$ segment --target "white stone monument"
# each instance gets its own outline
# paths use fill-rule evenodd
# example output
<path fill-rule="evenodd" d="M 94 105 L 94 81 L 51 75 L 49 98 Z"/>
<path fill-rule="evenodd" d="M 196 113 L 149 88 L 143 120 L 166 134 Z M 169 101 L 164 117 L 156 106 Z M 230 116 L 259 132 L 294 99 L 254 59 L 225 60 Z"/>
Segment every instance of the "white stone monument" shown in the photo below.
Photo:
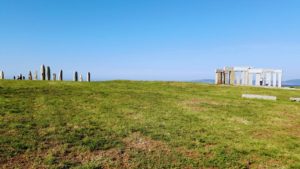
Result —
<path fill-rule="evenodd" d="M 281 88 L 282 86 L 282 70 L 274 69 L 264 69 L 260 68 L 244 67 L 226 67 L 223 69 L 218 69 L 217 68 L 215 78 L 216 76 L 215 83 L 216 84 L 227 84 L 234 85 L 238 85 L 253 86 L 255 83 L 255 86 L 259 86 L 274 87 Z M 229 76 L 227 72 L 230 71 Z"/>

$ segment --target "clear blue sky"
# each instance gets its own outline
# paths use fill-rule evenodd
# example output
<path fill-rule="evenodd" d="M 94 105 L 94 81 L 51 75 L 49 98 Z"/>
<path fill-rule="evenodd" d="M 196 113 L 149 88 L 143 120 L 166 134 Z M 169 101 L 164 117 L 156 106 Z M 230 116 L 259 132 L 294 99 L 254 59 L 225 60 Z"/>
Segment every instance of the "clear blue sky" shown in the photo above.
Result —
<path fill-rule="evenodd" d="M 28 74 L 28 70 L 38 69 L 41 64 L 51 65 L 53 71 L 57 72 L 61 67 L 69 78 L 74 70 L 85 73 L 90 70 L 94 78 L 101 79 L 171 80 L 191 80 L 209 78 L 214 78 L 214 72 L 215 68 L 226 66 L 248 66 L 270 68 L 282 68 L 284 72 L 284 79 L 300 78 L 300 0 L 294 0 L 0 0 L 0 68 L 6 71 L 9 77 L 20 72 Z"/>

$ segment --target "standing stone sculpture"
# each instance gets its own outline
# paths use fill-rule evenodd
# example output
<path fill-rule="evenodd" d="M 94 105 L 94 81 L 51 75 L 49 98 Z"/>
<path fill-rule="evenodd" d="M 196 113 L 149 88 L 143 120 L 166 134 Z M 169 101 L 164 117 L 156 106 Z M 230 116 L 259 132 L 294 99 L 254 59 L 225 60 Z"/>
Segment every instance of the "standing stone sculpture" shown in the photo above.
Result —
<path fill-rule="evenodd" d="M 59 80 L 62 81 L 63 81 L 63 70 L 60 70 L 59 76 Z"/>
<path fill-rule="evenodd" d="M 38 80 L 38 72 L 36 70 L 34 73 L 34 80 Z"/>
<path fill-rule="evenodd" d="M 229 70 L 229 83 L 230 85 L 234 85 L 235 83 L 235 75 L 234 68 L 228 68 Z"/>
<path fill-rule="evenodd" d="M 29 71 L 28 78 L 28 80 L 32 80 L 33 78 L 32 79 L 32 75 L 31 71 Z"/>
<path fill-rule="evenodd" d="M 225 84 L 236 85 L 257 86 L 274 87 L 281 88 L 282 86 L 282 75 L 283 71 L 278 69 L 265 69 L 261 68 L 245 67 L 226 67 L 223 69 L 217 69 L 216 72 L 215 84 Z"/>
<path fill-rule="evenodd" d="M 56 81 L 56 73 L 53 73 L 53 81 Z"/>
<path fill-rule="evenodd" d="M 76 70 L 74 73 L 74 78 L 73 79 L 74 81 L 78 81 L 78 72 Z"/>
<path fill-rule="evenodd" d="M 0 80 L 4 80 L 5 79 L 4 75 L 4 71 L 1 71 L 0 78 Z"/>
<path fill-rule="evenodd" d="M 91 75 L 89 71 L 87 74 L 87 82 L 90 82 L 91 78 Z"/>
<path fill-rule="evenodd" d="M 46 70 L 47 74 L 47 79 L 48 81 L 51 80 L 51 71 L 49 66 L 48 65 Z"/>
<path fill-rule="evenodd" d="M 82 74 L 80 74 L 79 81 L 82 82 L 83 80 Z"/>
<path fill-rule="evenodd" d="M 46 74 L 45 65 L 42 65 L 41 68 L 40 72 L 41 70 L 41 80 L 46 80 L 46 76 L 45 78 Z"/>

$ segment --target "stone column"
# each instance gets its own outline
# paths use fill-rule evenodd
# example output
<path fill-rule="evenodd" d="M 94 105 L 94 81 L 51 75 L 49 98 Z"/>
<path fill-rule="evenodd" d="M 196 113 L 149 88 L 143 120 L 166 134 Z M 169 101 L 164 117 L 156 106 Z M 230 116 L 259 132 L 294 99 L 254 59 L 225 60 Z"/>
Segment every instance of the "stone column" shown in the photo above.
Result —
<path fill-rule="evenodd" d="M 226 84 L 227 79 L 226 72 L 227 71 L 223 71 L 223 84 Z"/>
<path fill-rule="evenodd" d="M 1 71 L 0 76 L 0 80 L 4 80 L 5 79 L 4 75 L 4 71 Z"/>
<path fill-rule="evenodd" d="M 36 70 L 34 73 L 34 80 L 38 80 L 38 72 Z"/>
<path fill-rule="evenodd" d="M 215 73 L 215 84 L 217 85 L 218 84 L 219 76 L 218 70 L 216 70 Z"/>
<path fill-rule="evenodd" d="M 56 73 L 53 73 L 53 81 L 56 81 Z"/>
<path fill-rule="evenodd" d="M 87 74 L 87 81 L 90 82 L 91 80 L 91 73 L 89 71 Z"/>
<path fill-rule="evenodd" d="M 62 81 L 63 81 L 63 70 L 60 70 L 59 76 L 59 80 Z"/>
<path fill-rule="evenodd" d="M 241 72 L 242 81 L 242 85 L 246 85 L 247 81 L 246 78 L 247 80 L 246 76 L 246 72 L 244 71 Z"/>
<path fill-rule="evenodd" d="M 251 86 L 253 85 L 253 74 L 252 73 L 248 73 L 248 85 Z"/>
<path fill-rule="evenodd" d="M 76 70 L 74 73 L 73 81 L 78 81 L 78 72 Z"/>
<path fill-rule="evenodd" d="M 216 78 L 215 76 L 216 80 L 215 78 L 215 84 L 222 84 L 222 70 L 218 69 L 216 71 Z"/>
<path fill-rule="evenodd" d="M 47 71 L 47 79 L 48 81 L 51 80 L 51 71 L 49 66 L 48 65 L 46 71 L 47 69 L 46 73 Z"/>
<path fill-rule="evenodd" d="M 266 80 L 267 86 L 271 87 L 272 83 L 271 85 L 271 73 L 269 71 L 266 75 Z"/>
<path fill-rule="evenodd" d="M 235 72 L 232 68 L 230 71 L 230 76 L 229 74 L 230 78 L 230 83 L 229 81 L 230 85 L 235 85 Z"/>
<path fill-rule="evenodd" d="M 32 77 L 32 73 L 33 72 L 29 71 L 28 78 L 28 80 L 32 80 L 33 78 Z"/>
<path fill-rule="evenodd" d="M 230 71 L 229 70 L 225 70 L 225 79 L 226 79 L 225 83 L 226 85 L 230 85 L 230 79 L 231 81 L 230 76 Z"/>
<path fill-rule="evenodd" d="M 218 80 L 218 84 L 222 84 L 223 83 L 223 79 L 222 81 L 223 78 L 222 75 L 223 77 L 223 72 L 221 71 L 218 72 L 219 79 Z"/>
<path fill-rule="evenodd" d="M 46 72 L 45 67 L 43 64 L 41 67 L 40 73 L 41 71 L 41 80 L 45 80 L 46 79 L 45 75 L 46 77 Z"/>
<path fill-rule="evenodd" d="M 255 85 L 258 86 L 260 86 L 261 78 L 261 73 L 256 73 Z"/>
<path fill-rule="evenodd" d="M 273 72 L 273 87 L 277 87 L 277 73 L 275 72 Z"/>
<path fill-rule="evenodd" d="M 240 85 L 241 81 L 241 77 L 239 73 L 238 74 L 236 77 L 236 85 Z"/>
<path fill-rule="evenodd" d="M 82 74 L 80 74 L 79 79 L 80 82 L 84 81 L 83 80 Z"/>
<path fill-rule="evenodd" d="M 282 72 L 279 72 L 278 75 L 278 87 L 281 88 L 282 86 Z"/>
<path fill-rule="evenodd" d="M 219 84 L 224 84 L 224 79 L 225 79 L 224 75 L 224 71 L 222 71 L 221 73 L 220 71 L 221 79 L 221 83 Z"/>

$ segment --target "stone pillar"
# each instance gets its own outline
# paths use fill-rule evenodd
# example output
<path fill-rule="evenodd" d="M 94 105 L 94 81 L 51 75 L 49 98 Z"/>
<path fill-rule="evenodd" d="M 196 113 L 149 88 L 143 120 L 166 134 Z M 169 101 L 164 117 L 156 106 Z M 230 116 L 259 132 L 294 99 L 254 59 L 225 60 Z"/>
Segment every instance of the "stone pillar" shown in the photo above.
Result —
<path fill-rule="evenodd" d="M 281 88 L 282 86 L 282 72 L 279 72 L 278 75 L 278 87 Z"/>
<path fill-rule="evenodd" d="M 215 72 L 215 84 L 217 85 L 219 81 L 218 82 L 219 78 L 219 73 L 217 69 Z"/>
<path fill-rule="evenodd" d="M 51 70 L 49 66 L 48 65 L 46 70 L 47 74 L 47 79 L 48 81 L 51 80 Z"/>
<path fill-rule="evenodd" d="M 28 79 L 29 80 L 33 80 L 32 76 L 32 72 L 30 71 L 29 70 Z"/>
<path fill-rule="evenodd" d="M 223 84 L 223 72 L 221 70 L 219 73 L 219 84 Z"/>
<path fill-rule="evenodd" d="M 229 70 L 225 70 L 225 84 L 228 85 L 230 84 L 230 71 Z"/>
<path fill-rule="evenodd" d="M 220 71 L 221 79 L 221 83 L 219 84 L 224 84 L 224 79 L 225 79 L 224 75 L 224 71 L 222 71 L 221 73 Z"/>
<path fill-rule="evenodd" d="M 261 74 L 260 73 L 256 73 L 255 85 L 258 86 L 262 85 L 260 84 L 261 80 Z"/>
<path fill-rule="evenodd" d="M 56 81 L 56 73 L 53 73 L 53 81 Z"/>
<path fill-rule="evenodd" d="M 45 79 L 46 73 L 45 66 L 43 65 L 41 65 L 40 74 L 41 72 L 41 80 L 45 80 L 46 78 Z"/>
<path fill-rule="evenodd" d="M 277 87 L 277 73 L 275 72 L 273 72 L 273 87 Z"/>
<path fill-rule="evenodd" d="M 38 80 L 38 72 L 36 70 L 34 73 L 34 80 Z"/>
<path fill-rule="evenodd" d="M 244 85 L 246 84 L 246 78 L 245 71 L 242 71 L 241 73 L 241 77 L 242 81 L 241 84 Z"/>
<path fill-rule="evenodd" d="M 83 80 L 82 74 L 80 74 L 79 79 L 80 82 L 84 81 Z"/>
<path fill-rule="evenodd" d="M 74 73 L 73 81 L 78 81 L 78 72 L 76 70 Z"/>
<path fill-rule="evenodd" d="M 223 84 L 226 84 L 228 79 L 227 80 L 227 75 L 228 75 L 226 71 L 223 72 L 224 80 Z"/>
<path fill-rule="evenodd" d="M 249 73 L 246 75 L 248 76 L 248 80 L 247 84 L 248 86 L 252 86 L 253 84 L 253 74 Z"/>
<path fill-rule="evenodd" d="M 215 84 L 222 84 L 222 70 L 218 69 L 216 71 L 216 78 L 215 76 L 216 80 L 215 78 Z"/>
<path fill-rule="evenodd" d="M 4 75 L 4 71 L 1 71 L 0 76 L 0 80 L 4 80 L 5 79 Z"/>
<path fill-rule="evenodd" d="M 235 85 L 235 72 L 232 68 L 229 73 L 230 79 L 230 83 L 229 81 L 230 85 Z"/>
<path fill-rule="evenodd" d="M 236 77 L 236 85 L 240 85 L 241 81 L 241 77 L 239 73 Z"/>
<path fill-rule="evenodd" d="M 87 82 L 90 82 L 91 80 L 91 75 L 89 71 L 87 74 Z"/>
<path fill-rule="evenodd" d="M 62 81 L 63 81 L 63 70 L 60 70 L 59 76 L 59 80 Z"/>
<path fill-rule="evenodd" d="M 271 73 L 269 71 L 266 75 L 266 80 L 267 86 L 271 87 L 272 83 L 271 85 Z"/>

